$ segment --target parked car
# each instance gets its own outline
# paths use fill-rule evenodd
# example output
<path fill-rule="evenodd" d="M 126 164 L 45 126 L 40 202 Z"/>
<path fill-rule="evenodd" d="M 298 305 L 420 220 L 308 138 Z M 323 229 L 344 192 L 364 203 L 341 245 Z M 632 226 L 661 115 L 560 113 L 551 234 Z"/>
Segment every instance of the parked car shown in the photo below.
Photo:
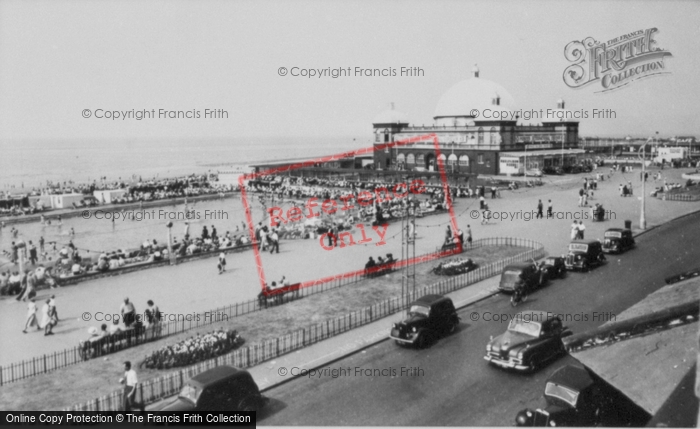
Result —
<path fill-rule="evenodd" d="M 399 345 L 409 344 L 415 345 L 419 348 L 423 348 L 434 342 L 440 337 L 455 331 L 460 321 L 455 308 L 451 299 L 438 294 L 430 294 L 422 297 L 412 303 L 409 307 L 408 317 L 400 323 L 393 324 L 390 336 Z"/>
<path fill-rule="evenodd" d="M 508 293 L 512 293 L 517 285 L 524 286 L 525 291 L 530 291 L 540 287 L 546 283 L 546 276 L 541 272 L 536 264 L 531 262 L 523 262 L 508 265 L 503 269 L 498 289 L 502 292 Z"/>
<path fill-rule="evenodd" d="M 540 268 L 540 269 L 545 275 L 545 279 L 563 278 L 566 274 L 565 256 L 552 256 L 545 258 Z"/>
<path fill-rule="evenodd" d="M 605 253 L 621 253 L 634 247 L 635 245 L 635 241 L 631 229 L 611 228 L 606 231 L 604 235 L 603 247 L 602 248 Z"/>
<path fill-rule="evenodd" d="M 569 252 L 566 257 L 565 264 L 567 270 L 578 270 L 586 272 L 592 267 L 601 265 L 605 263 L 606 259 L 602 249 L 602 244 L 599 240 L 581 241 L 576 241 L 569 243 Z"/>
<path fill-rule="evenodd" d="M 528 311 L 517 314 L 511 321 L 505 333 L 491 340 L 487 345 L 485 359 L 491 364 L 521 371 L 533 371 L 563 355 L 566 351 L 561 339 L 573 333 L 563 325 L 560 317 L 550 312 L 540 311 Z"/>
<path fill-rule="evenodd" d="M 557 370 L 550 376 L 545 385 L 544 396 L 547 404 L 545 408 L 536 410 L 526 409 L 518 412 L 515 421 L 517 426 L 554 427 L 563 426 L 592 427 L 596 426 L 631 427 L 643 427 L 650 417 L 647 413 L 610 385 L 582 366 L 567 365 Z"/>
<path fill-rule="evenodd" d="M 160 409 L 155 411 L 256 411 L 263 408 L 270 400 L 262 395 L 252 377 L 247 371 L 228 366 L 219 366 L 196 375 L 188 380 L 182 389 L 177 398 Z"/>
<path fill-rule="evenodd" d="M 534 177 L 541 177 L 544 175 L 543 174 L 542 170 L 538 169 L 529 169 L 525 172 L 525 176 Z"/>

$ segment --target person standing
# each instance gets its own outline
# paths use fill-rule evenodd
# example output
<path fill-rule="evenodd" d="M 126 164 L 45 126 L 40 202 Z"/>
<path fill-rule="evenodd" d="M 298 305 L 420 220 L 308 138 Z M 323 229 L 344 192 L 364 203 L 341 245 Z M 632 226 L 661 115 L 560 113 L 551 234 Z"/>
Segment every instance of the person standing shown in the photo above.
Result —
<path fill-rule="evenodd" d="M 148 306 L 147 313 L 149 326 L 155 326 L 160 323 L 161 315 L 160 311 L 158 307 L 151 299 L 147 301 Z"/>
<path fill-rule="evenodd" d="M 551 199 L 549 200 L 548 201 L 547 214 L 547 218 L 554 217 L 553 214 L 553 207 Z"/>
<path fill-rule="evenodd" d="M 131 361 L 124 361 L 124 369 L 125 371 L 124 376 L 120 380 L 120 384 L 125 384 L 124 394 L 123 398 L 124 406 L 124 411 L 130 411 L 134 408 L 138 406 L 135 400 L 136 389 L 138 382 L 137 374 L 132 368 Z M 142 406 L 138 407 L 143 410 Z"/>
<path fill-rule="evenodd" d="M 574 220 L 572 225 L 571 226 L 571 240 L 575 240 L 577 238 L 578 234 L 578 225 L 576 220 Z"/>
<path fill-rule="evenodd" d="M 472 232 L 470 226 L 471 225 L 467 225 L 467 242 L 471 247 L 472 241 Z"/>
<path fill-rule="evenodd" d="M 578 206 L 581 207 L 583 206 L 583 199 L 584 191 L 582 187 L 579 191 L 579 202 Z"/>
<path fill-rule="evenodd" d="M 44 254 L 45 252 L 45 241 L 43 236 L 41 236 L 39 240 L 39 250 L 41 254 Z"/>
<path fill-rule="evenodd" d="M 217 238 L 217 231 L 214 225 L 212 225 L 211 230 L 211 238 L 212 240 L 216 240 Z"/>
<path fill-rule="evenodd" d="M 28 309 L 27 314 L 25 325 L 22 333 L 27 333 L 27 328 L 31 327 L 32 325 L 36 324 L 37 330 L 41 329 L 37 320 L 36 315 L 37 307 L 34 299 L 32 298 L 29 302 L 27 308 Z"/>
<path fill-rule="evenodd" d="M 272 232 L 270 236 L 271 243 L 271 247 L 270 252 L 271 254 L 276 251 L 276 253 L 279 253 L 279 237 L 277 232 L 276 229 L 272 229 Z"/>
<path fill-rule="evenodd" d="M 219 274 L 222 274 L 224 271 L 225 273 L 226 261 L 225 252 L 221 252 L 218 257 L 218 264 Z"/>
<path fill-rule="evenodd" d="M 38 261 L 37 249 L 35 245 L 34 246 L 31 240 L 29 242 L 30 249 L 29 251 L 29 255 L 30 263 L 35 266 Z"/>
<path fill-rule="evenodd" d="M 134 304 L 130 301 L 128 297 L 126 297 L 123 303 L 120 307 L 120 313 L 124 322 L 125 327 L 129 328 L 135 321 L 136 312 Z"/>
<path fill-rule="evenodd" d="M 485 199 L 484 199 L 483 195 L 480 195 L 479 199 L 480 203 L 480 210 L 484 210 L 485 203 Z"/>
<path fill-rule="evenodd" d="M 584 240 L 584 233 L 586 228 L 582 221 L 579 221 L 578 230 L 578 237 L 580 240 Z"/>
<path fill-rule="evenodd" d="M 543 218 L 543 204 L 541 200 L 542 199 L 538 200 L 537 209 L 537 213 L 536 218 L 540 219 Z"/>

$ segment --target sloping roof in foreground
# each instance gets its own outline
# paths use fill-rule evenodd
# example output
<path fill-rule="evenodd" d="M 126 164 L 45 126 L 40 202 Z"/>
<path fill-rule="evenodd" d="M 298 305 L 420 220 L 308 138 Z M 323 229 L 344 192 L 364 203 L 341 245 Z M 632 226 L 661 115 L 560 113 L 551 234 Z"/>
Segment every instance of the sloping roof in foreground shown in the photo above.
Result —
<path fill-rule="evenodd" d="M 696 362 L 699 322 L 693 322 L 641 336 L 572 353 L 574 357 L 612 385 L 652 415 L 656 414 Z M 667 286 L 650 295 L 629 309 L 617 316 L 616 322 L 655 312 L 699 299 L 700 295 L 700 278 L 694 278 Z"/>

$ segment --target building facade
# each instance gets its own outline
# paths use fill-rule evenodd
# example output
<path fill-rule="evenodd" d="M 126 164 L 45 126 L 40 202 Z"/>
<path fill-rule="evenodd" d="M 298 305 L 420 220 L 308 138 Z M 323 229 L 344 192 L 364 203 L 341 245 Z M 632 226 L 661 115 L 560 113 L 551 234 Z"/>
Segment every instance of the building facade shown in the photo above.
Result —
<path fill-rule="evenodd" d="M 439 142 L 439 151 L 447 172 L 494 175 L 501 174 L 523 174 L 526 169 L 531 169 L 572 164 L 585 152 L 578 147 L 578 123 L 571 112 L 564 109 L 564 100 L 559 100 L 556 109 L 550 109 L 540 125 L 518 125 L 518 111 L 511 95 L 499 84 L 479 77 L 479 69 L 475 66 L 472 70 L 472 78 L 458 83 L 444 93 L 437 105 L 434 116 L 434 124 L 429 126 L 415 126 L 410 124 L 405 115 L 392 107 L 376 116 L 373 122 L 375 146 L 428 134 L 435 134 Z M 425 141 L 374 151 L 374 164 L 376 169 L 399 170 L 437 171 L 436 153 L 433 141 Z"/>

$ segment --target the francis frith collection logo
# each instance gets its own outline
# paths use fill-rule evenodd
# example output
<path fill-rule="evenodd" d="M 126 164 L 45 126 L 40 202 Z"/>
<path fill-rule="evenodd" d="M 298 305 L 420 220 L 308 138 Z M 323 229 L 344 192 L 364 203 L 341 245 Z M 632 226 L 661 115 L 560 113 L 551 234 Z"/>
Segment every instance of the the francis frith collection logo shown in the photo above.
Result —
<path fill-rule="evenodd" d="M 606 92 L 624 87 L 634 81 L 640 79 L 669 73 L 664 58 L 673 54 L 663 49 L 655 46 L 656 42 L 654 38 L 657 28 L 651 28 L 622 35 L 603 43 L 597 41 L 591 37 L 586 38 L 581 41 L 573 41 L 565 46 L 565 57 L 571 64 L 565 70 L 563 76 L 564 81 L 570 88 L 579 88 L 598 81 L 603 88 L 599 92 Z"/>

